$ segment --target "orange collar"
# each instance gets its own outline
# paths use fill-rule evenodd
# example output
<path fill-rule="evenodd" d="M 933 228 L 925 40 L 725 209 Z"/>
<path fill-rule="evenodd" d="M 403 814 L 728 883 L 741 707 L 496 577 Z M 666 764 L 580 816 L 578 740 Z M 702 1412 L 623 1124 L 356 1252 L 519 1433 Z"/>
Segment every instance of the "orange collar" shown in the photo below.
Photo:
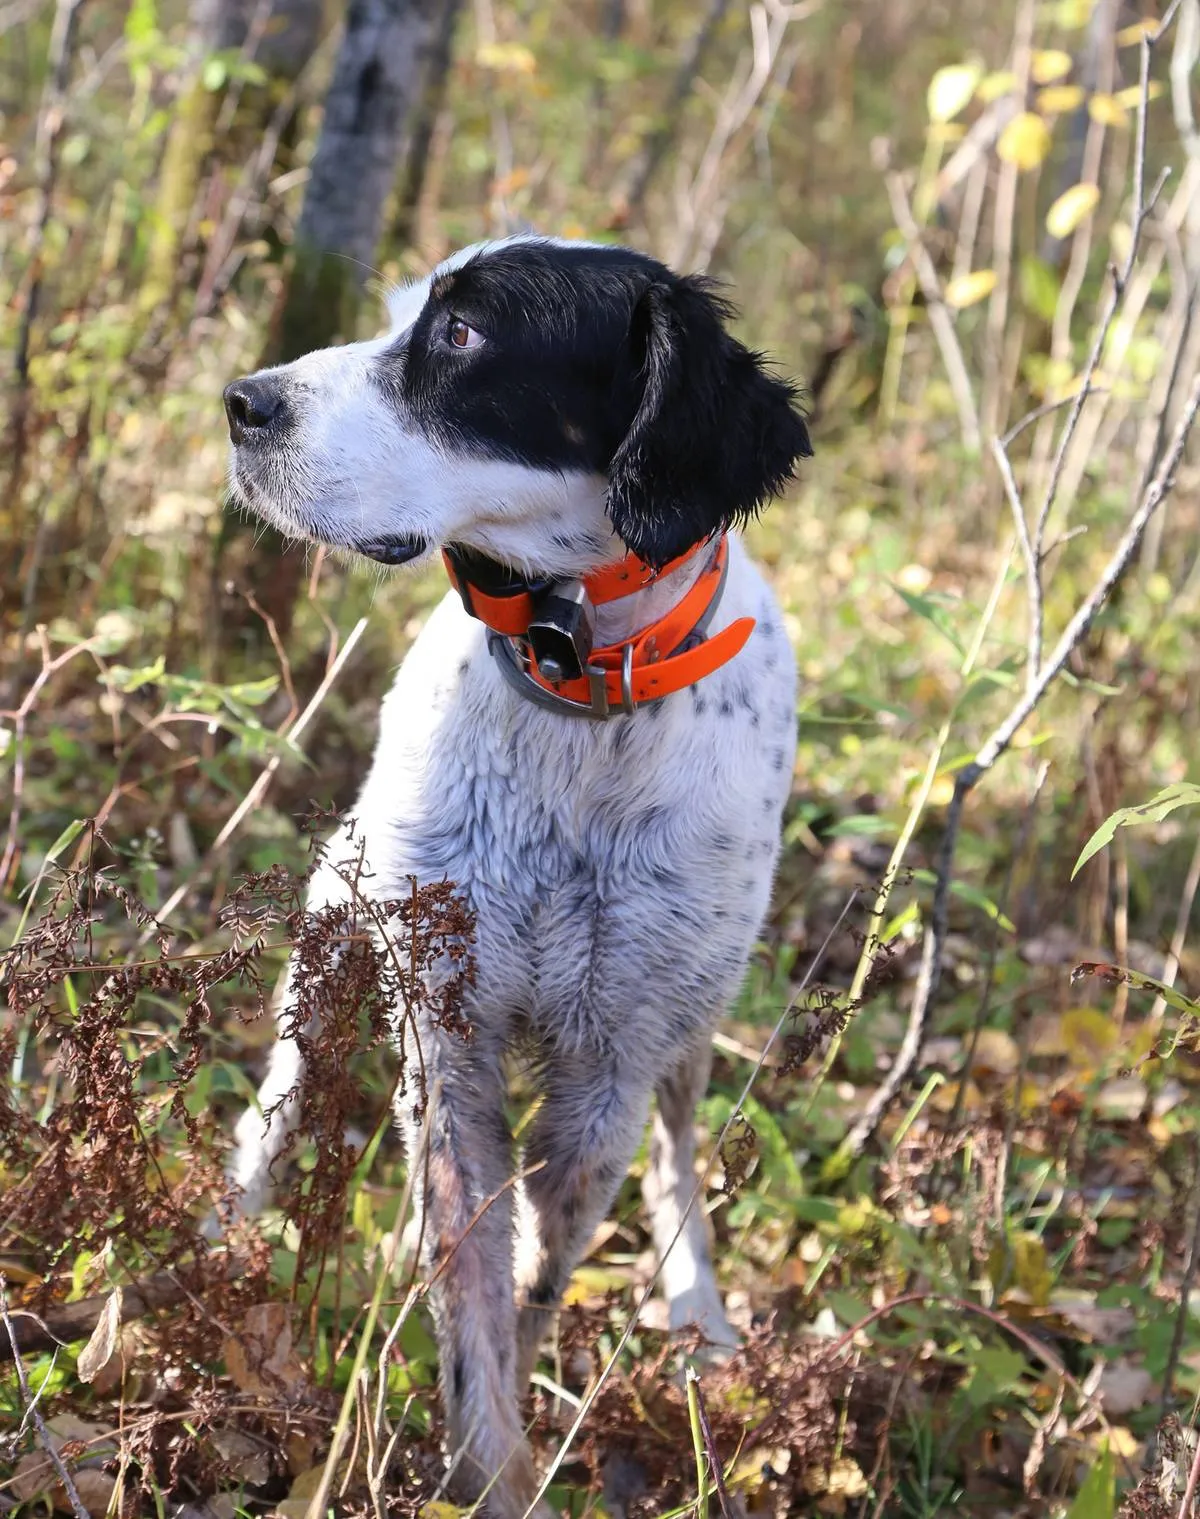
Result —
<path fill-rule="evenodd" d="M 468 613 L 490 628 L 489 648 L 509 683 L 537 704 L 562 712 L 599 719 L 627 712 L 689 686 L 723 666 L 743 649 L 755 625 L 754 618 L 741 618 L 709 637 L 705 630 L 719 600 L 728 567 L 728 541 L 723 535 L 698 579 L 674 607 L 627 642 L 593 648 L 594 608 L 630 595 L 687 563 L 710 545 L 698 544 L 657 571 L 632 554 L 577 581 L 526 581 L 490 561 L 451 548 L 442 553 L 448 574 Z"/>

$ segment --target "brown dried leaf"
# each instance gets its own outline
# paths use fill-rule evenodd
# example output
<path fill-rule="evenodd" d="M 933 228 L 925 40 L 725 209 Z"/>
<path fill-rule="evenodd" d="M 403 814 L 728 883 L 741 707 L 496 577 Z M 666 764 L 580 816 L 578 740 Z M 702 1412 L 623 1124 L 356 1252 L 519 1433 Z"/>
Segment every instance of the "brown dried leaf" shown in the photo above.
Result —
<path fill-rule="evenodd" d="M 296 1395 L 303 1387 L 306 1379 L 303 1365 L 293 1349 L 289 1309 L 284 1303 L 272 1302 L 253 1305 L 244 1315 L 239 1336 L 225 1340 L 224 1355 L 228 1374 L 239 1388 L 254 1395 L 271 1397 Z"/>
<path fill-rule="evenodd" d="M 58 1480 L 52 1462 L 44 1451 L 38 1450 L 25 1455 L 19 1460 L 8 1484 L 14 1496 L 21 1501 L 30 1501 L 39 1495 L 50 1490 Z"/>
<path fill-rule="evenodd" d="M 1155 1381 L 1148 1371 L 1124 1356 L 1105 1367 L 1099 1381 L 1098 1394 L 1105 1413 L 1110 1419 L 1118 1418 L 1146 1407 L 1155 1398 Z"/>
<path fill-rule="evenodd" d="M 106 1300 L 99 1319 L 86 1345 L 79 1355 L 77 1365 L 77 1373 L 80 1380 L 90 1384 L 112 1358 L 118 1343 L 121 1320 L 123 1295 L 121 1287 L 116 1286 Z"/>
<path fill-rule="evenodd" d="M 221 1428 L 212 1431 L 212 1442 L 219 1455 L 232 1474 L 244 1483 L 256 1486 L 264 1485 L 271 1478 L 271 1462 L 269 1453 L 260 1441 L 252 1438 L 233 1428 Z"/>
<path fill-rule="evenodd" d="M 117 1489 L 117 1478 L 100 1469 L 84 1468 L 73 1473 L 73 1481 L 80 1499 L 92 1519 L 102 1519 L 108 1513 Z M 55 1509 L 72 1513 L 72 1506 L 63 1487 L 60 1483 L 52 1493 Z"/>

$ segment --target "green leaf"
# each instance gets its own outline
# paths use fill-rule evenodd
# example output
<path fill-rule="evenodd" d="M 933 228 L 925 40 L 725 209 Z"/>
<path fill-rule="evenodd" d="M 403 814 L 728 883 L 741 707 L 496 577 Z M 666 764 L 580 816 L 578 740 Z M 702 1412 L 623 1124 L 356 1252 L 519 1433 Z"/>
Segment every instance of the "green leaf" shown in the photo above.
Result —
<path fill-rule="evenodd" d="M 1015 1390 L 1027 1368 L 1025 1357 L 1010 1347 L 1001 1345 L 981 1345 L 972 1356 L 973 1373 L 965 1389 L 967 1401 L 972 1407 L 982 1407 Z"/>
<path fill-rule="evenodd" d="M 851 815 L 837 821 L 828 831 L 831 837 L 871 837 L 890 836 L 894 831 L 894 827 L 887 819 L 875 814 L 864 813 L 860 815 Z"/>
<path fill-rule="evenodd" d="M 758 1138 L 760 1161 L 770 1179 L 777 1180 L 787 1196 L 793 1198 L 803 1194 L 804 1188 L 803 1176 L 795 1159 L 794 1147 L 785 1136 L 775 1116 L 753 1096 L 747 1096 L 743 1104 L 743 1112 Z"/>
<path fill-rule="evenodd" d="M 850 1293 L 841 1291 L 833 1291 L 827 1294 L 826 1300 L 839 1321 L 848 1328 L 870 1317 L 871 1311 L 869 1304 L 862 1299 Z"/>
<path fill-rule="evenodd" d="M 893 581 L 891 585 L 913 613 L 927 622 L 948 641 L 961 657 L 964 653 L 962 643 L 951 625 L 944 607 L 931 597 L 907 591 Z"/>
<path fill-rule="evenodd" d="M 1179 807 L 1200 805 L 1200 786 L 1186 782 L 1178 782 L 1165 788 L 1149 801 L 1135 806 L 1116 810 L 1106 819 L 1091 837 L 1081 853 L 1072 872 L 1072 880 L 1086 862 L 1110 843 L 1119 827 L 1129 827 L 1162 821 Z"/>
<path fill-rule="evenodd" d="M 1067 1515 L 1067 1519 L 1113 1519 L 1115 1511 L 1115 1479 L 1114 1462 L 1106 1440 L 1096 1462 L 1087 1475 Z"/>
<path fill-rule="evenodd" d="M 950 885 L 951 894 L 977 908 L 1007 932 L 1015 932 L 1015 925 L 987 895 L 978 888 L 961 881 L 953 880 Z M 932 871 L 922 868 L 913 870 L 913 878 L 922 884 L 931 886 L 936 884 L 936 877 Z"/>

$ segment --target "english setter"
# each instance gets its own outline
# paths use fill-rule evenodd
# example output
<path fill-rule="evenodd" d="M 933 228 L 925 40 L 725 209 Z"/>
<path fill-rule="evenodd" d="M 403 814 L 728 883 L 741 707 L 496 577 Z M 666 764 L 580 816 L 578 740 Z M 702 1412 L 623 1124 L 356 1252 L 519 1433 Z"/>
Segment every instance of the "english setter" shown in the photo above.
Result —
<path fill-rule="evenodd" d="M 453 587 L 427 621 L 383 703 L 378 747 L 354 815 L 378 896 L 404 897 L 410 879 L 456 882 L 477 919 L 469 1041 L 428 1021 L 420 1032 L 426 1076 L 441 1092 L 429 1121 L 423 1237 L 430 1258 L 444 1265 L 433 1298 L 448 1435 L 461 1499 L 485 1498 L 494 1519 L 530 1513 L 538 1485 L 519 1410 L 537 1352 L 573 1269 L 626 1174 L 656 1098 L 646 1197 L 662 1262 L 671 1326 L 697 1325 L 717 1346 L 735 1343 L 713 1275 L 703 1216 L 687 1209 L 694 1185 L 694 1106 L 707 1088 L 712 1027 L 737 992 L 768 905 L 795 748 L 795 667 L 777 603 L 732 530 L 781 490 L 811 446 L 795 390 L 727 332 L 728 310 L 709 284 L 626 248 L 525 237 L 470 247 L 390 299 L 391 331 L 232 382 L 225 392 L 236 495 L 286 533 L 398 565 L 443 551 Z M 260 1207 L 294 1109 L 302 1063 L 294 1041 L 277 1040 L 257 1108 L 242 1116 L 233 1173 L 249 1209 Z M 523 1144 L 524 1183 L 505 1190 L 515 1164 L 505 1115 L 504 1057 L 515 1050 L 529 1058 L 542 1098 Z M 343 875 L 324 869 L 312 880 L 311 908 L 346 898 Z M 397 1111 L 413 1154 L 419 1097 L 412 1082 Z M 463 1238 L 482 1202 L 496 1198 Z"/>

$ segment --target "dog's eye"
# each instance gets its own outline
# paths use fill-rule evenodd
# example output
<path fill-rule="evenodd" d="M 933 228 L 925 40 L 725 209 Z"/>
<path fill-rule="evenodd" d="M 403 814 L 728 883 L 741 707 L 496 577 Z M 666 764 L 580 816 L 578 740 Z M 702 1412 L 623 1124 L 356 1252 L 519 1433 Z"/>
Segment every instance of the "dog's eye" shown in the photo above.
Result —
<path fill-rule="evenodd" d="M 452 345 L 461 349 L 470 349 L 480 346 L 484 341 L 483 335 L 460 319 L 455 318 L 450 321 L 448 332 L 449 341 Z"/>

